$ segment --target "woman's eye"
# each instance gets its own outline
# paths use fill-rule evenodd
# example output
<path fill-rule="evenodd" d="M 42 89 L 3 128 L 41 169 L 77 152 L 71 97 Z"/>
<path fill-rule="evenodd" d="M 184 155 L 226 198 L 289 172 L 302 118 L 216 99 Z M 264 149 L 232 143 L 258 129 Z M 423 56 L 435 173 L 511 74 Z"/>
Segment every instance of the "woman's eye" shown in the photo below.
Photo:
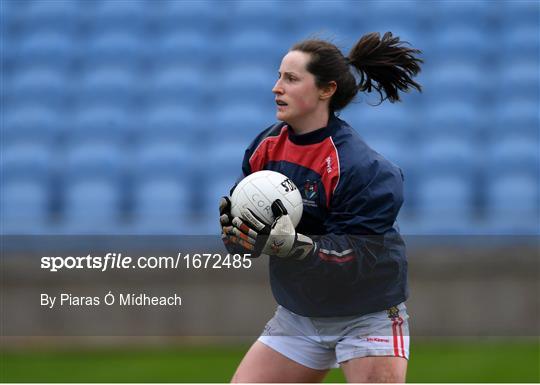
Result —
<path fill-rule="evenodd" d="M 277 78 L 278 80 L 282 78 L 285 80 L 290 82 L 294 82 L 298 80 L 296 77 L 293 77 L 289 75 L 281 75 L 279 73 Z"/>

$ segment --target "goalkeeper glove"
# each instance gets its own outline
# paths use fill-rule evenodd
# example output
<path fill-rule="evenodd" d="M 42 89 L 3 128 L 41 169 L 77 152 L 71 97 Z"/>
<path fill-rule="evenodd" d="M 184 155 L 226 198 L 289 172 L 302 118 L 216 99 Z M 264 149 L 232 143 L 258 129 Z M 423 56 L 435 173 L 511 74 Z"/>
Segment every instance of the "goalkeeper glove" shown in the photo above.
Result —
<path fill-rule="evenodd" d="M 243 236 L 241 232 L 235 232 L 233 228 L 231 209 L 231 202 L 229 197 L 225 196 L 220 199 L 219 206 L 221 233 L 222 240 L 229 252 L 234 253 L 241 252 L 241 250 L 237 250 L 236 244 L 240 246 L 244 249 L 253 250 L 253 245 L 249 244 L 247 237 Z"/>
<path fill-rule="evenodd" d="M 297 233 L 290 217 L 286 209 L 281 201 L 278 199 L 272 203 L 271 208 L 275 219 L 271 225 L 267 225 L 262 221 L 249 209 L 241 209 L 241 218 L 236 217 L 232 219 L 233 228 L 227 230 L 231 237 L 235 237 L 233 241 L 239 241 L 243 247 L 253 251 L 254 256 L 262 254 L 286 258 L 302 260 L 316 251 L 316 244 L 310 237 Z"/>

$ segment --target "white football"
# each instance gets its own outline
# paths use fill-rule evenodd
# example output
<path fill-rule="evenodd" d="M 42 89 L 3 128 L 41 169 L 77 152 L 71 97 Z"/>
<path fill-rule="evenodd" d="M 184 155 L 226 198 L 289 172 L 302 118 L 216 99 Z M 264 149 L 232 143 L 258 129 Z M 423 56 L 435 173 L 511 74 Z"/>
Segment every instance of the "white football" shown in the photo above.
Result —
<path fill-rule="evenodd" d="M 292 181 L 287 176 L 274 171 L 264 170 L 253 173 L 241 180 L 234 190 L 231 197 L 231 214 L 235 217 L 241 217 L 240 209 L 245 208 L 249 208 L 256 216 L 267 224 L 273 224 L 274 217 L 271 209 L 271 205 L 276 199 L 280 199 L 287 211 L 295 227 L 297 226 L 301 219 L 303 210 L 303 204 L 301 195 L 299 191 Z"/>

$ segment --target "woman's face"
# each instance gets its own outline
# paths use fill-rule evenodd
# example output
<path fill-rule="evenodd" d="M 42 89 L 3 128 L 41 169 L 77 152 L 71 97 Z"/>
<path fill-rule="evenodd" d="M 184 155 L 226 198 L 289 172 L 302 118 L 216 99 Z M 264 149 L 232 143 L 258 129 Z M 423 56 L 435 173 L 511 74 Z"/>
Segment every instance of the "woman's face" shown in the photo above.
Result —
<path fill-rule="evenodd" d="M 277 106 L 277 119 L 284 121 L 294 126 L 294 123 L 307 117 L 322 108 L 327 108 L 327 106 L 322 104 L 320 97 L 320 92 L 315 83 L 315 79 L 314 75 L 307 71 L 306 66 L 310 59 L 310 54 L 299 51 L 291 51 L 283 57 L 279 71 L 279 77 L 272 91 L 274 93 Z"/>

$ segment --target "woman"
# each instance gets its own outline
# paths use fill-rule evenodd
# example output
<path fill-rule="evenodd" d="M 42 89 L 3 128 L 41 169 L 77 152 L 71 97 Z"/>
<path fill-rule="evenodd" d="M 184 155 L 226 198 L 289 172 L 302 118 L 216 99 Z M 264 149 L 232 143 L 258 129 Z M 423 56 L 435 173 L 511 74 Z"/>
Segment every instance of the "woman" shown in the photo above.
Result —
<path fill-rule="evenodd" d="M 263 169 L 276 171 L 288 176 L 301 191 L 304 205 L 302 220 L 295 229 L 279 199 L 272 204 L 275 220 L 272 225 L 265 224 L 248 210 L 243 210 L 240 218 L 231 218 L 229 197 L 223 197 L 220 203 L 220 220 L 224 242 L 230 251 L 270 255 L 270 277 L 273 294 L 279 306 L 274 316 L 241 362 L 233 378 L 233 382 L 320 382 L 329 369 L 339 364 L 349 382 L 404 382 L 409 351 L 408 318 L 404 303 L 407 298 L 407 265 L 404 244 L 394 224 L 403 200 L 401 170 L 371 149 L 347 123 L 334 115 L 348 105 L 359 91 L 378 91 L 382 100 L 400 101 L 399 91 L 422 88 L 412 79 L 420 70 L 419 50 L 406 47 L 388 31 L 381 39 L 378 33 L 364 35 L 345 57 L 334 44 L 320 40 L 307 40 L 294 45 L 282 60 L 274 91 L 279 122 L 260 133 L 247 150 L 243 162 L 244 176 Z"/>

